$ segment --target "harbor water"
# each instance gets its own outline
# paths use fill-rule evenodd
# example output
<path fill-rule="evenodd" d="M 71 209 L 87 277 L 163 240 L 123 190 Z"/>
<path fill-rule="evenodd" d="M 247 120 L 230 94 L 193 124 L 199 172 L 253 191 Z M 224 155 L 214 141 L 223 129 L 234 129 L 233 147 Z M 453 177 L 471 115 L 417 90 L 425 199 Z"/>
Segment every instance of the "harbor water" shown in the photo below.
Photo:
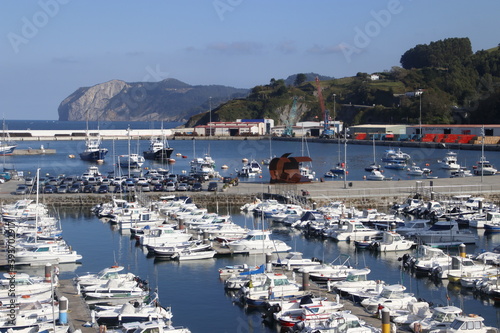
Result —
<path fill-rule="evenodd" d="M 172 307 L 174 325 L 188 326 L 192 332 L 276 332 L 276 328 L 263 324 L 260 312 L 234 304 L 231 295 L 224 292 L 223 283 L 219 278 L 217 269 L 227 265 L 239 264 L 260 265 L 265 260 L 260 256 L 234 255 L 190 262 L 160 261 L 146 255 L 146 251 L 136 245 L 128 234 L 122 234 L 111 225 L 94 217 L 88 207 L 70 207 L 59 209 L 56 213 L 61 219 L 64 237 L 68 243 L 83 256 L 81 264 L 61 265 L 61 278 L 69 278 L 89 272 L 96 272 L 107 266 L 117 264 L 125 266 L 127 270 L 148 280 L 151 288 L 158 288 L 162 305 Z M 357 251 L 352 243 L 333 242 L 332 240 L 306 237 L 299 231 L 265 222 L 264 227 L 273 229 L 274 237 L 288 243 L 294 250 L 303 252 L 305 257 L 315 257 L 328 262 L 343 254 L 349 255 L 352 266 L 371 268 L 370 277 L 390 283 L 402 283 L 416 296 L 434 304 L 451 304 L 461 307 L 465 313 L 476 313 L 484 317 L 487 325 L 500 327 L 500 306 L 486 298 L 445 282 L 437 283 L 427 278 L 417 278 L 401 269 L 400 253 L 377 254 L 369 251 Z M 313 169 L 318 179 L 338 162 L 343 162 L 345 144 L 292 142 L 261 140 L 224 141 L 184 140 L 174 140 L 169 143 L 174 149 L 175 164 L 163 164 L 147 162 L 143 165 L 144 172 L 151 168 L 166 168 L 175 173 L 183 173 L 189 171 L 189 160 L 209 153 L 215 161 L 221 176 L 235 175 L 235 169 L 241 168 L 243 158 L 260 160 L 290 152 L 295 156 L 311 156 Z M 81 175 L 90 164 L 79 159 L 77 154 L 84 149 L 84 141 L 19 142 L 19 149 L 38 148 L 42 145 L 46 148 L 56 149 L 57 153 L 52 155 L 22 156 L 7 156 L 0 159 L 4 165 L 33 176 L 38 167 L 43 175 Z M 347 180 L 362 180 L 366 173 L 363 169 L 373 161 L 373 146 L 347 145 Z M 117 141 L 104 141 L 104 146 L 110 150 L 103 165 L 98 166 L 102 173 L 119 172 L 112 157 L 147 150 L 148 140 L 134 141 L 121 140 Z M 437 160 L 443 158 L 447 149 L 404 148 L 403 151 L 411 155 L 413 163 L 431 168 L 435 177 L 450 177 L 448 172 L 437 168 Z M 490 250 L 500 244 L 500 234 L 484 235 L 482 231 L 478 231 L 480 241 L 474 246 L 467 246 L 468 253 Z M 259 228 L 251 216 L 241 214 L 238 207 L 218 209 L 221 214 L 230 213 L 234 221 L 241 225 Z M 482 151 L 456 150 L 459 163 L 470 168 L 480 157 Z M 404 171 L 386 170 L 385 174 L 396 179 L 412 179 Z M 500 152 L 487 152 L 486 156 L 496 167 L 500 166 Z M 267 186 L 269 176 L 265 169 L 262 176 L 241 181 L 261 182 L 263 187 Z M 375 147 L 378 163 L 387 147 Z"/>

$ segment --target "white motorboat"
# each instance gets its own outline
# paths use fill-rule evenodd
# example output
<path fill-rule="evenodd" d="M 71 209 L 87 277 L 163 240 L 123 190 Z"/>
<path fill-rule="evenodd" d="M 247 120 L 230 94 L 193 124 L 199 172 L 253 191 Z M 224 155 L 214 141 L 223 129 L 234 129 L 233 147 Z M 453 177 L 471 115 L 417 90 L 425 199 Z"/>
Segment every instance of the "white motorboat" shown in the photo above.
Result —
<path fill-rule="evenodd" d="M 298 302 L 296 300 L 286 303 L 282 302 L 280 306 L 281 307 L 281 311 L 274 313 L 273 316 L 278 323 L 283 327 L 292 327 L 299 323 L 303 323 L 307 325 L 314 325 L 329 319 L 332 313 L 341 310 L 344 305 L 337 302 L 321 299 L 314 299 L 309 294 L 300 298 Z"/>
<path fill-rule="evenodd" d="M 231 276 L 224 281 L 224 285 L 225 289 L 235 290 L 240 289 L 245 286 L 250 287 L 258 286 L 263 285 L 267 278 L 265 274 L 265 266 L 264 264 L 252 270 L 249 267 L 243 268 L 243 271 L 236 273 L 231 274 Z"/>
<path fill-rule="evenodd" d="M 428 229 L 432 226 L 431 221 L 427 219 L 414 219 L 416 220 L 405 221 L 403 225 L 401 226 L 396 227 L 395 231 L 402 236 L 423 230 Z"/>
<path fill-rule="evenodd" d="M 311 259 L 303 258 L 303 254 L 300 252 L 290 252 L 283 258 L 278 258 L 272 261 L 272 265 L 275 266 L 285 267 L 289 269 L 294 269 L 302 267 L 316 265 L 320 262 L 315 258 Z"/>
<path fill-rule="evenodd" d="M 399 310 L 406 309 L 409 303 L 417 302 L 417 299 L 415 298 L 413 293 L 405 293 L 406 287 L 399 284 L 389 285 L 383 287 L 382 291 L 379 296 L 374 297 L 363 300 L 361 304 L 366 310 L 371 313 L 375 313 L 378 309 L 379 305 L 390 310 Z"/>
<path fill-rule="evenodd" d="M 16 262 L 21 264 L 40 265 L 44 265 L 48 262 L 57 263 L 73 263 L 83 258 L 82 255 L 80 255 L 70 247 L 65 245 L 61 245 L 56 243 L 46 243 L 40 244 L 31 248 L 26 248 L 16 253 Z"/>
<path fill-rule="evenodd" d="M 10 302 L 8 298 L 12 296 L 12 287 L 15 291 L 15 296 L 20 297 L 31 298 L 39 300 L 47 298 L 51 293 L 51 284 L 31 277 L 27 274 L 23 273 L 15 273 L 4 273 L 2 279 L 0 279 L 0 298 L 5 305 Z M 3 300 L 7 299 L 6 304 Z"/>
<path fill-rule="evenodd" d="M 366 176 L 366 180 L 377 181 L 381 181 L 385 180 L 386 177 L 383 174 L 379 169 L 373 169 L 375 170 L 371 170 L 370 174 Z"/>
<path fill-rule="evenodd" d="M 136 322 L 141 322 L 155 320 L 170 320 L 172 317 L 172 313 L 170 308 L 164 308 L 159 304 L 158 295 L 154 294 L 149 297 L 144 304 L 136 303 L 137 304 L 126 303 L 120 306 L 111 307 L 100 311 L 96 311 L 94 314 L 98 325 L 105 325 L 108 327 L 117 327 L 127 323 Z"/>
<path fill-rule="evenodd" d="M 249 231 L 249 229 L 240 226 L 232 222 L 222 223 L 217 225 L 213 228 L 207 229 L 202 231 L 204 236 L 211 240 L 213 239 L 217 240 L 221 242 L 225 242 L 232 241 L 243 238 Z"/>
<path fill-rule="evenodd" d="M 211 249 L 200 251 L 191 251 L 189 248 L 175 253 L 171 258 L 175 260 L 183 261 L 190 260 L 212 259 L 217 253 L 216 251 Z"/>
<path fill-rule="evenodd" d="M 297 325 L 294 329 L 295 331 L 303 333 L 328 332 L 348 332 L 371 333 L 381 332 L 379 331 L 381 330 L 368 325 L 362 320 L 347 310 L 348 311 L 339 311 L 331 313 L 329 318 L 318 323 L 314 323 L 310 324 L 306 323 Z"/>
<path fill-rule="evenodd" d="M 486 212 L 486 215 L 482 215 L 481 219 L 477 217 L 473 219 L 469 220 L 469 227 L 479 229 L 484 229 L 485 225 L 485 223 L 499 223 L 500 221 L 500 213 L 496 212 Z"/>
<path fill-rule="evenodd" d="M 147 290 L 147 284 L 141 282 L 131 281 L 125 281 L 109 280 L 108 282 L 102 285 L 92 285 L 81 289 L 87 303 L 109 303 L 116 304 L 125 303 L 134 300 L 141 302 L 147 297 L 149 293 Z"/>
<path fill-rule="evenodd" d="M 300 285 L 288 279 L 287 275 L 276 273 L 265 273 L 266 279 L 263 285 L 250 287 L 248 286 L 241 288 L 240 292 L 246 303 L 251 306 L 260 306 L 269 300 L 288 298 L 299 296 L 302 296 L 301 287 Z"/>
<path fill-rule="evenodd" d="M 414 164 L 413 165 L 412 164 L 408 170 L 407 169 L 407 174 L 411 176 L 422 176 L 424 174 L 424 170 L 423 170 L 418 166 Z"/>
<path fill-rule="evenodd" d="M 475 175 L 482 176 L 493 175 L 497 173 L 497 169 L 483 156 L 482 155 L 480 159 L 473 168 L 474 172 Z"/>
<path fill-rule="evenodd" d="M 347 276 L 345 280 L 339 281 L 328 281 L 327 286 L 328 290 L 336 289 L 341 295 L 346 295 L 364 288 L 374 288 L 379 285 L 382 286 L 383 282 L 379 280 L 368 280 L 368 274 L 372 271 L 368 268 L 363 268 L 350 271 Z"/>
<path fill-rule="evenodd" d="M 382 231 L 369 228 L 364 225 L 360 221 L 354 220 L 341 220 L 340 223 L 346 227 L 341 229 L 331 231 L 328 236 L 338 241 L 350 241 L 363 240 L 367 237 L 372 237 L 381 235 Z"/>
<path fill-rule="evenodd" d="M 134 209 L 129 209 L 127 214 L 119 215 L 114 216 L 110 221 L 110 222 L 118 224 L 121 230 L 126 230 L 135 227 L 135 228 L 149 226 L 158 226 L 165 222 L 165 218 L 155 211 L 149 209 L 143 208 L 132 208 Z"/>
<path fill-rule="evenodd" d="M 446 264 L 451 261 L 451 257 L 447 254 L 441 249 L 432 247 L 427 245 L 419 245 L 417 249 L 415 256 L 409 259 L 409 264 L 414 268 L 417 275 L 430 275 L 434 268 L 442 264 Z"/>
<path fill-rule="evenodd" d="M 461 315 L 462 311 L 459 307 L 453 306 L 443 306 L 441 307 L 436 307 L 432 309 L 432 315 L 424 319 L 413 322 L 409 325 L 413 332 L 428 332 L 432 330 L 443 330 L 449 327 L 456 317 Z"/>
<path fill-rule="evenodd" d="M 144 157 L 140 155 L 135 153 L 132 153 L 128 155 L 120 155 L 118 158 L 118 163 L 121 168 L 128 168 L 133 169 L 142 167 L 145 161 Z"/>
<path fill-rule="evenodd" d="M 473 176 L 473 174 L 470 170 L 465 167 L 460 167 L 458 170 L 454 171 L 452 171 L 450 177 L 469 177 Z"/>
<path fill-rule="evenodd" d="M 286 252 L 292 248 L 284 242 L 280 240 L 275 240 L 271 239 L 271 231 L 267 230 L 250 230 L 245 237 L 245 238 L 228 243 L 228 247 L 232 253 L 251 253 Z"/>
<path fill-rule="evenodd" d="M 473 274 L 480 274 L 490 272 L 493 274 L 497 271 L 493 266 L 477 262 L 467 257 L 456 256 L 452 256 L 450 261 L 448 263 L 439 265 L 433 269 L 432 274 L 435 278 L 447 279 L 451 282 L 459 283 L 462 276 L 465 276 Z"/>
<path fill-rule="evenodd" d="M 262 173 L 262 168 L 260 164 L 254 159 L 250 161 L 246 160 L 246 161 L 240 170 L 236 170 L 237 175 L 240 177 L 255 177 Z"/>
<path fill-rule="evenodd" d="M 145 233 L 139 237 L 139 243 L 144 246 L 153 245 L 151 246 L 157 245 L 168 246 L 166 245 L 171 244 L 182 243 L 188 241 L 192 238 L 191 234 L 186 232 L 186 230 L 176 230 L 172 228 L 166 227 L 160 227 L 156 228 L 151 228 L 145 231 Z"/>
<path fill-rule="evenodd" d="M 149 333 L 153 332 L 160 333 L 191 333 L 190 329 L 183 327 L 173 327 L 170 320 L 151 320 L 153 321 L 141 322 L 134 322 L 126 324 L 122 324 L 123 328 L 120 332 L 126 331 L 124 332 L 145 333 Z"/>
<path fill-rule="evenodd" d="M 447 244 L 458 244 L 462 243 L 467 244 L 473 244 L 477 242 L 477 235 L 468 230 L 460 230 L 458 224 L 454 219 L 449 221 L 438 221 L 428 229 L 407 233 L 408 237 L 415 237 L 420 243 L 429 244 L 438 243 L 446 245 Z"/>
<path fill-rule="evenodd" d="M 400 251 L 407 250 L 414 246 L 416 242 L 409 240 L 405 239 L 404 237 L 397 233 L 392 231 L 384 231 L 382 235 L 382 241 L 374 241 L 371 246 L 379 252 Z"/>
<path fill-rule="evenodd" d="M 213 178 L 218 176 L 218 172 L 215 169 L 215 161 L 208 155 L 206 155 L 202 158 L 197 158 L 193 159 L 190 163 L 190 175 L 194 175 L 199 176 L 206 180 Z"/>
<path fill-rule="evenodd" d="M 137 278 L 134 274 L 130 273 L 119 273 L 124 270 L 123 266 L 114 265 L 114 266 L 107 267 L 95 274 L 88 274 L 76 277 L 74 280 L 77 283 L 82 287 L 93 285 L 100 285 L 108 282 L 108 281 L 113 279 L 129 281 L 133 281 Z"/>
<path fill-rule="evenodd" d="M 396 149 L 398 150 L 392 149 L 386 150 L 382 158 L 383 163 L 384 162 L 402 162 L 406 164 L 411 158 L 409 154 L 402 152 L 400 148 Z"/>
<path fill-rule="evenodd" d="M 461 168 L 459 164 L 457 162 L 457 153 L 449 151 L 445 155 L 445 157 L 441 160 L 437 161 L 440 168 L 453 171 L 455 170 L 459 170 Z"/>
<path fill-rule="evenodd" d="M 484 323 L 484 318 L 478 315 L 472 314 L 468 316 L 457 316 L 454 320 L 450 325 L 450 327 L 446 329 L 445 333 L 497 333 L 499 332 L 498 328 L 485 326 Z"/>
<path fill-rule="evenodd" d="M 185 251 L 195 252 L 204 251 L 210 250 L 211 248 L 210 244 L 204 244 L 199 241 L 188 241 L 183 243 L 171 244 L 159 245 L 153 246 L 151 245 L 147 246 L 149 252 L 154 254 L 157 258 L 161 258 L 168 259 L 173 257 L 177 253 Z"/>

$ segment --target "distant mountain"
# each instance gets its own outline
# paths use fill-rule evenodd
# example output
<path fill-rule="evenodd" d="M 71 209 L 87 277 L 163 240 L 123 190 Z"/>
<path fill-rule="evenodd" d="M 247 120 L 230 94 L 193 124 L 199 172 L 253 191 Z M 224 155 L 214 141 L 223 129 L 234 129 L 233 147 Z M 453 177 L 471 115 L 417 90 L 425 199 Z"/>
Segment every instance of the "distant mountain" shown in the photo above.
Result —
<path fill-rule="evenodd" d="M 175 79 L 167 79 L 159 82 L 139 82 L 129 83 L 119 80 L 113 80 L 90 87 L 82 87 L 63 100 L 58 108 L 59 120 L 64 121 L 83 121 L 87 120 L 116 121 L 145 121 L 158 120 L 182 122 L 196 114 L 208 111 L 210 107 L 214 108 L 230 99 L 245 97 L 250 90 L 217 85 L 199 85 L 193 86 Z"/>

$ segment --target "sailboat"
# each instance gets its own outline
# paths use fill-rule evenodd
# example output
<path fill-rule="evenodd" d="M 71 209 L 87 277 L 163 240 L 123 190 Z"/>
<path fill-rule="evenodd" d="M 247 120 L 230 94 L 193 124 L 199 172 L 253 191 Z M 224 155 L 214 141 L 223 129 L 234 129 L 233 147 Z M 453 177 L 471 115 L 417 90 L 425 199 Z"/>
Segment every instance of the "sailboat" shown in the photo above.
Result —
<path fill-rule="evenodd" d="M 482 132 L 482 152 L 480 160 L 475 164 L 477 165 L 473 167 L 475 176 L 476 175 L 482 176 L 487 175 L 493 175 L 497 173 L 497 169 L 487 160 L 484 154 L 484 127 L 483 125 Z"/>
<path fill-rule="evenodd" d="M 165 138 L 163 131 L 163 122 L 162 125 L 162 134 L 161 138 L 159 137 L 152 136 L 150 140 L 149 150 L 143 152 L 144 158 L 150 160 L 155 160 L 164 161 L 169 159 L 174 149 L 168 146 L 168 142 Z"/>
<path fill-rule="evenodd" d="M 346 170 L 345 167 L 345 163 L 343 162 L 341 162 L 340 151 L 340 145 L 341 147 L 340 139 L 340 135 L 338 135 L 338 162 L 336 166 L 331 169 L 330 170 L 331 173 L 335 175 L 344 175 Z"/>
<path fill-rule="evenodd" d="M 127 130 L 128 142 L 128 155 L 120 155 L 118 161 L 119 166 L 123 168 L 128 168 L 130 172 L 130 169 L 136 169 L 141 167 L 145 161 L 144 157 L 136 153 L 131 153 L 130 150 L 130 141 L 131 137 L 130 130 L 131 132 L 130 126 Z"/>
<path fill-rule="evenodd" d="M 300 162 L 299 165 L 299 171 L 302 177 L 303 177 L 310 180 L 314 180 L 315 176 L 315 172 L 312 169 L 312 163 L 309 161 L 306 166 L 305 163 L 307 162 Z M 310 156 L 305 135 L 302 138 L 302 155 L 304 155 L 304 144 L 307 150 L 307 154 L 308 158 Z"/>
<path fill-rule="evenodd" d="M 0 155 L 6 156 L 7 155 L 12 155 L 13 152 L 17 146 L 11 142 L 10 137 L 6 131 L 5 119 L 4 121 L 3 119 L 3 132 L 2 139 L 0 142 Z"/>
<path fill-rule="evenodd" d="M 375 143 L 375 135 L 372 136 L 373 146 L 373 161 L 369 166 L 365 167 L 365 171 L 371 172 L 375 170 L 380 170 L 381 168 L 381 166 L 380 165 L 376 163 Z"/>
<path fill-rule="evenodd" d="M 85 150 L 79 154 L 81 159 L 87 161 L 104 161 L 105 156 L 108 152 L 108 148 L 101 148 L 102 141 L 99 132 L 99 127 L 98 130 L 97 136 L 89 136 L 88 121 L 87 119 L 86 133 Z"/>

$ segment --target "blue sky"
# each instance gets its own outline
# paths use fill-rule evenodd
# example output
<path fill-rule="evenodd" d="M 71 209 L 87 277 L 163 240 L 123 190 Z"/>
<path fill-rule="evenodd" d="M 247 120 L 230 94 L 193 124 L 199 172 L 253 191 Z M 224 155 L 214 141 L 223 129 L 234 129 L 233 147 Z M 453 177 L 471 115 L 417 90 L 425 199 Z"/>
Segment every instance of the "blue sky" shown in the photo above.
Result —
<path fill-rule="evenodd" d="M 156 81 L 173 77 L 189 84 L 219 84 L 243 88 L 268 83 L 271 78 L 285 78 L 291 74 L 312 72 L 335 77 L 351 76 L 359 72 L 372 72 L 388 70 L 393 66 L 398 66 L 401 55 L 415 45 L 452 37 L 469 37 L 474 51 L 498 45 L 500 2 L 494 0 L 476 1 L 454 0 L 431 1 L 405 0 L 312 1 L 284 0 L 154 0 L 148 1 L 108 0 L 104 1 L 50 0 L 29 1 L 1 0 L 0 5 L 1 60 L 0 65 L 0 110 L 6 119 L 58 119 L 57 109 L 61 101 L 80 87 L 93 85 L 114 79 L 128 81 Z"/>

